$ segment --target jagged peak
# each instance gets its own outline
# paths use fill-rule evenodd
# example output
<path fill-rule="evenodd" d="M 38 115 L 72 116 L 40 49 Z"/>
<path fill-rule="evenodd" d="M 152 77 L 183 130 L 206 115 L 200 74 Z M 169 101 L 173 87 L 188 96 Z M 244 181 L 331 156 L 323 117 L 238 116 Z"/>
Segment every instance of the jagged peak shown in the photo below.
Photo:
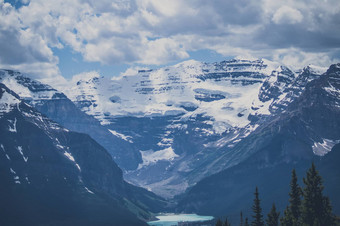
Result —
<path fill-rule="evenodd" d="M 302 71 L 303 72 L 305 72 L 313 74 L 318 74 L 320 75 L 326 72 L 328 68 L 327 67 L 323 67 L 310 64 L 309 65 L 303 68 Z"/>
<path fill-rule="evenodd" d="M 32 78 L 28 75 L 17 71 L 5 69 L 0 69 L 0 82 L 4 84 L 11 90 L 25 100 L 32 100 L 36 101 L 46 99 L 55 99 L 66 98 L 66 96 L 49 85 L 41 82 Z"/>
<path fill-rule="evenodd" d="M 7 75 L 12 76 L 16 75 L 21 74 L 19 71 L 10 69 L 0 69 L 0 76 Z"/>
<path fill-rule="evenodd" d="M 326 73 L 328 74 L 340 71 L 340 63 L 335 63 L 337 64 L 332 64 L 328 69 Z"/>
<path fill-rule="evenodd" d="M 94 71 L 88 71 L 90 72 L 85 72 L 78 74 L 74 75 L 71 79 L 72 84 L 73 83 L 86 82 L 90 82 L 94 80 L 103 77 L 98 73 L 100 72 Z"/>

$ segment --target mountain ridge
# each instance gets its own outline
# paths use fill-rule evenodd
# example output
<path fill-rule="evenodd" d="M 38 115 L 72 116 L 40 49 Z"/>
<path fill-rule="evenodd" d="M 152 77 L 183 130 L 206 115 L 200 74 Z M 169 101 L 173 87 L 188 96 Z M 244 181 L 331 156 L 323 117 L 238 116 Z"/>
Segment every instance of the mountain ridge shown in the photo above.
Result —
<path fill-rule="evenodd" d="M 339 199 L 336 191 L 340 188 L 339 177 L 340 168 L 336 166 L 339 158 L 340 136 L 339 123 L 340 107 L 339 103 L 340 99 L 339 90 L 340 86 L 340 64 L 330 65 L 326 73 L 320 77 L 308 83 L 302 95 L 288 105 L 286 110 L 260 127 L 251 135 L 242 141 L 243 152 L 249 153 L 244 160 L 204 179 L 191 188 L 179 198 L 178 211 L 196 211 L 202 214 L 210 214 L 217 215 L 228 212 L 234 219 L 238 219 L 240 210 L 250 215 L 251 195 L 256 185 L 265 196 L 263 202 L 264 210 L 269 211 L 274 199 L 278 208 L 283 210 L 287 204 L 283 197 L 288 194 L 289 187 L 283 184 L 288 184 L 291 170 L 295 167 L 300 177 L 309 168 L 311 163 L 315 162 L 320 169 L 325 181 L 326 191 L 330 196 L 336 213 L 340 212 Z M 212 206 L 220 206 L 220 210 L 214 210 Z M 246 205 L 250 208 L 243 209 Z"/>
<path fill-rule="evenodd" d="M 2 209 L 6 209 L 1 218 L 2 224 L 18 224 L 35 225 L 41 223 L 52 223 L 65 225 L 80 224 L 92 224 L 107 225 L 108 223 L 134 225 L 144 225 L 143 221 L 139 220 L 136 215 L 144 220 L 153 216 L 148 212 L 162 209 L 166 203 L 152 193 L 128 184 L 123 179 L 122 172 L 115 163 L 105 149 L 87 135 L 69 131 L 46 117 L 18 98 L 20 97 L 0 82 L 0 129 L 1 167 L 1 178 L 2 184 L 1 191 Z M 34 207 L 28 212 L 23 210 L 30 205 Z M 143 199 L 143 205 L 139 204 Z"/>
<path fill-rule="evenodd" d="M 72 123 L 66 125 L 60 115 L 53 116 L 52 112 L 64 105 L 55 103 L 60 100 L 53 101 L 51 105 L 46 103 L 40 110 L 67 127 L 81 129 L 89 133 L 96 131 L 101 131 L 102 137 L 91 135 L 108 150 L 123 170 L 125 178 L 133 184 L 144 187 L 166 197 L 181 193 L 204 177 L 217 172 L 242 160 L 239 156 L 240 151 L 233 151 L 240 141 L 251 134 L 260 125 L 274 115 L 284 111 L 293 100 L 300 96 L 306 84 L 321 75 L 316 74 L 325 69 L 311 66 L 306 67 L 298 72 L 294 72 L 287 67 L 265 60 L 246 60 L 237 59 L 210 64 L 193 61 L 188 61 L 176 65 L 154 70 L 141 70 L 135 75 L 123 76 L 111 80 L 102 77 L 95 73 L 91 73 L 83 78 L 79 75 L 73 79 L 73 84 L 65 86 L 64 90 L 77 107 L 98 121 L 101 125 L 96 124 L 98 129 L 91 131 L 84 126 L 76 127 Z M 143 109 L 147 113 L 142 113 L 114 116 L 119 109 L 133 113 L 134 109 Z M 224 156 L 229 156 L 227 162 L 223 162 Z M 112 144 L 120 148 L 112 150 Z"/>

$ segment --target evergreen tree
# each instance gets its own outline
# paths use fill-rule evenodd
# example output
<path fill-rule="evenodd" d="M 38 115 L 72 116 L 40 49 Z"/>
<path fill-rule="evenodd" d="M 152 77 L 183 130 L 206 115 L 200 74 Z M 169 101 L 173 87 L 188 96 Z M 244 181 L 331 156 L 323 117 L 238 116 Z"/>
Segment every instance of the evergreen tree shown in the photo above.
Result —
<path fill-rule="evenodd" d="M 249 226 L 248 219 L 246 216 L 244 226 Z"/>
<path fill-rule="evenodd" d="M 255 195 L 254 202 L 252 209 L 254 213 L 253 217 L 252 226 L 263 226 L 264 224 L 263 220 L 262 209 L 260 205 L 260 202 L 258 189 L 257 186 L 254 195 Z"/>
<path fill-rule="evenodd" d="M 323 190 L 322 179 L 315 167 L 314 162 L 311 167 L 308 171 L 306 176 L 303 180 L 305 186 L 303 190 L 303 196 L 304 198 L 302 204 L 302 209 L 301 216 L 303 225 L 314 225 L 318 226 L 329 225 L 334 225 L 334 217 L 332 214 L 332 208 L 329 199 L 323 195 Z"/>
<path fill-rule="evenodd" d="M 243 226 L 243 214 L 241 210 L 240 215 L 240 226 Z"/>
<path fill-rule="evenodd" d="M 224 225 L 225 226 L 231 226 L 231 225 L 228 220 L 228 218 L 226 218 Z"/>
<path fill-rule="evenodd" d="M 284 215 L 280 220 L 281 226 L 292 226 L 293 224 L 293 219 L 292 214 L 288 205 L 287 207 L 284 211 Z"/>
<path fill-rule="evenodd" d="M 216 226 L 223 226 L 223 223 L 219 218 L 216 223 Z"/>
<path fill-rule="evenodd" d="M 297 182 L 298 180 L 297 178 L 295 169 L 293 169 L 292 172 L 292 178 L 290 184 L 289 201 L 289 205 L 284 212 L 284 215 L 281 221 L 282 226 L 295 226 L 299 225 L 299 223 L 301 212 L 301 198 L 302 192 Z"/>
<path fill-rule="evenodd" d="M 290 198 L 289 200 L 290 204 L 290 209 L 293 219 L 293 221 L 297 222 L 300 216 L 301 212 L 300 207 L 301 209 L 301 189 L 297 183 L 297 178 L 296 173 L 294 168 L 292 171 L 292 178 L 290 184 L 291 190 L 289 194 Z"/>
<path fill-rule="evenodd" d="M 272 208 L 270 212 L 267 216 L 267 221 L 266 219 L 267 226 L 278 226 L 279 224 L 279 217 L 280 213 L 276 211 L 275 203 L 274 205 L 273 203 Z"/>

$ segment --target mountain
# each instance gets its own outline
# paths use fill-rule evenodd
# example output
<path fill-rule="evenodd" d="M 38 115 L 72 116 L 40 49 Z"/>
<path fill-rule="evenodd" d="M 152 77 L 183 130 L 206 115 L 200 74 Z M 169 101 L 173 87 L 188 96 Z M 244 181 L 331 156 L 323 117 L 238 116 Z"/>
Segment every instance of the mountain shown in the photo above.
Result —
<path fill-rule="evenodd" d="M 32 105 L 47 116 L 70 130 L 87 133 L 105 148 L 107 149 L 124 173 L 124 178 L 131 183 L 148 189 L 159 195 L 169 198 L 181 193 L 205 177 L 222 170 L 243 160 L 242 153 L 235 146 L 271 117 L 285 110 L 288 104 L 299 96 L 308 82 L 320 76 L 322 69 L 311 65 L 296 73 L 288 68 L 267 60 L 248 60 L 236 59 L 211 64 L 194 61 L 187 61 L 176 65 L 154 70 L 141 70 L 135 74 L 111 79 L 100 76 L 96 73 L 83 74 L 75 77 L 58 91 L 47 85 L 33 80 L 17 72 L 0 70 L 0 80 L 22 97 L 25 102 Z"/>
<path fill-rule="evenodd" d="M 227 168 L 220 172 L 204 179 L 187 191 L 183 196 L 179 197 L 178 211 L 191 211 L 203 214 L 211 214 L 217 216 L 228 214 L 234 219 L 238 219 L 240 210 L 250 218 L 254 190 L 255 186 L 259 187 L 263 207 L 266 213 L 270 210 L 273 200 L 281 212 L 286 207 L 288 198 L 290 175 L 292 168 L 296 169 L 302 186 L 302 178 L 312 162 L 315 162 L 324 180 L 326 192 L 331 198 L 335 213 L 340 214 L 340 201 L 338 193 L 340 189 L 340 168 L 338 164 L 340 154 L 340 64 L 335 64 L 330 67 L 325 74 L 309 82 L 304 79 L 299 80 L 308 82 L 301 95 L 288 105 L 285 110 L 270 119 L 258 127 L 255 131 L 238 143 L 235 147 L 234 155 L 239 155 L 235 158 L 243 158 L 236 164 L 226 164 Z M 233 155 L 222 157 L 220 161 L 227 162 Z M 302 74 L 306 75 L 306 69 Z"/>
<path fill-rule="evenodd" d="M 165 202 L 154 194 L 145 190 L 126 183 L 123 179 L 122 172 L 110 155 L 104 148 L 87 135 L 70 131 L 51 120 L 20 99 L 18 95 L 0 82 L 0 178 L 1 182 L 0 195 L 1 216 L 0 221 L 1 225 L 106 225 L 145 225 L 145 223 L 137 218 L 146 219 L 151 217 L 150 212 L 162 209 Z"/>
<path fill-rule="evenodd" d="M 131 152 L 130 143 L 121 137 L 114 135 L 106 128 L 101 125 L 99 121 L 92 116 L 83 112 L 69 99 L 61 92 L 48 85 L 32 79 L 29 76 L 13 70 L 1 70 L 0 72 L 0 82 L 4 84 L 19 95 L 21 99 L 42 113 L 69 130 L 88 134 L 106 149 L 113 157 L 116 162 L 120 165 L 124 163 L 125 169 L 130 169 L 136 166 L 130 161 L 125 161 L 122 163 L 122 159 L 126 160 L 131 159 L 141 158 L 139 153 Z"/>
<path fill-rule="evenodd" d="M 251 205 L 253 190 L 256 185 L 260 187 L 260 194 L 266 194 L 263 204 L 266 212 L 271 205 L 273 200 L 277 200 L 277 207 L 282 210 L 286 204 L 291 168 L 296 167 L 300 180 L 312 161 L 316 163 L 325 179 L 326 191 L 336 203 L 340 201 L 337 196 L 339 172 L 336 166 L 339 151 L 339 65 L 332 65 L 325 74 L 320 75 L 326 70 L 312 66 L 308 66 L 299 71 L 293 71 L 286 67 L 266 60 L 257 60 L 253 61 L 237 59 L 211 64 L 189 61 L 156 70 L 141 70 L 136 74 L 110 79 L 91 73 L 75 77 L 59 91 L 45 84 L 35 81 L 20 73 L 7 70 L 0 70 L 0 80 L 18 94 L 25 103 L 31 105 L 65 128 L 87 133 L 105 148 L 107 145 L 110 154 L 123 170 L 124 178 L 133 184 L 141 186 L 167 198 L 176 197 L 178 212 L 194 212 L 218 216 L 229 214 L 238 220 L 239 210 L 249 215 L 249 210 L 243 208 Z M 103 192 L 116 203 L 123 199 L 126 206 L 141 218 L 150 218 L 149 211 L 157 212 L 165 210 L 165 201 L 147 191 L 124 182 L 120 171 L 119 195 L 113 193 Z M 14 117 L 7 122 L 13 124 L 2 127 L 14 130 Z M 15 110 L 4 110 L 4 115 Z M 100 165 L 101 159 L 93 162 Z M 339 207 L 335 204 L 335 210 L 339 212 Z M 95 193 L 92 187 L 86 186 L 91 191 Z M 99 173 L 105 175 L 106 169 Z"/>
<path fill-rule="evenodd" d="M 90 73 L 86 75 L 76 76 L 60 90 L 69 98 L 84 112 L 94 117 L 109 131 L 115 136 L 126 141 L 129 148 L 129 155 L 118 154 L 117 162 L 124 172 L 124 177 L 132 183 L 149 189 L 156 193 L 165 197 L 172 197 L 183 192 L 189 187 L 205 177 L 243 161 L 242 153 L 235 148 L 240 141 L 247 137 L 260 125 L 272 117 L 284 111 L 291 102 L 301 95 L 307 83 L 318 77 L 324 69 L 311 66 L 305 68 L 299 72 L 295 72 L 286 67 L 264 59 L 254 60 L 235 59 L 218 63 L 203 63 L 191 60 L 175 65 L 153 70 L 140 70 L 134 74 L 111 79 L 100 76 L 96 73 Z"/>

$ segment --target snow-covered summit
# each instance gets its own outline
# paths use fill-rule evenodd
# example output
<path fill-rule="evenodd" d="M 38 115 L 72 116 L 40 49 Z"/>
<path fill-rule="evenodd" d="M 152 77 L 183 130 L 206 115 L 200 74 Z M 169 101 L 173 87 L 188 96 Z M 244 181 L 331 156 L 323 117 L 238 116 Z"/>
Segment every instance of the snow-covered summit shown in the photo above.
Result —
<path fill-rule="evenodd" d="M 7 86 L 11 90 L 17 94 L 20 98 L 25 100 L 25 101 L 34 105 L 38 104 L 42 101 L 51 99 L 55 99 L 66 98 L 66 96 L 60 92 L 48 85 L 42 83 L 38 81 L 34 80 L 23 74 L 19 72 L 11 70 L 0 69 L 0 82 Z"/>
<path fill-rule="evenodd" d="M 123 76 L 111 80 L 100 76 L 96 72 L 74 78 L 70 81 L 70 87 L 65 87 L 62 91 L 84 111 L 100 120 L 102 124 L 109 124 L 112 118 L 122 116 L 151 117 L 155 116 L 178 115 L 183 114 L 183 118 L 192 117 L 202 115 L 210 117 L 214 120 L 225 123 L 226 127 L 230 126 L 243 127 L 249 123 L 248 116 L 252 111 L 252 104 L 260 101 L 258 96 L 262 83 L 281 65 L 277 63 L 262 59 L 258 60 L 249 60 L 236 59 L 215 63 L 204 63 L 192 60 L 154 70 L 140 70 L 133 75 Z M 257 109 L 265 107 L 269 104 L 257 105 Z M 262 114 L 268 110 L 261 110 Z"/>

